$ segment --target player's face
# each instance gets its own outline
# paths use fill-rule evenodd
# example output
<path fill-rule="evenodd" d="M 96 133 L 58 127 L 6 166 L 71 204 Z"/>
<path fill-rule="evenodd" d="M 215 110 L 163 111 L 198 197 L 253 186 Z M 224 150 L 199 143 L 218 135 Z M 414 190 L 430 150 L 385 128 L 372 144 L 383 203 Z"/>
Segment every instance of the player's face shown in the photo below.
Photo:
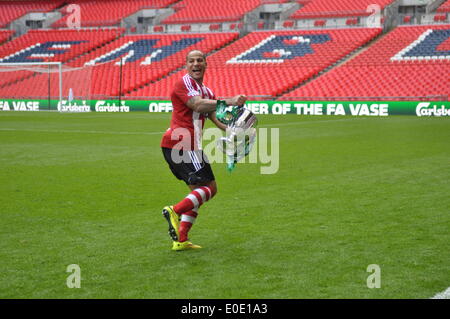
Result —
<path fill-rule="evenodd" d="M 207 65 L 206 62 L 204 55 L 200 52 L 191 52 L 187 57 L 187 69 L 190 76 L 196 80 L 200 82 L 202 82 Z"/>

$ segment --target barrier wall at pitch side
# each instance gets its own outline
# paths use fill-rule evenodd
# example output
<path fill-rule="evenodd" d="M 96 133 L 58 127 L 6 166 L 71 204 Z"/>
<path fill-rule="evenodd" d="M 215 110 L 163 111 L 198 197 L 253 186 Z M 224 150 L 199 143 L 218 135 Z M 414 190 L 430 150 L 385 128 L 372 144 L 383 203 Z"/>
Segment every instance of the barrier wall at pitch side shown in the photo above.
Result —
<path fill-rule="evenodd" d="M 450 101 L 445 101 L 439 102 L 435 101 L 431 102 L 417 101 L 248 101 L 245 106 L 257 114 L 271 114 L 278 115 L 293 114 L 302 115 L 371 116 L 406 115 L 425 116 L 450 116 Z M 63 100 L 61 103 L 57 100 L 30 100 L 0 99 L 0 111 L 39 111 L 50 110 L 64 112 L 126 112 L 139 111 L 155 113 L 163 113 L 172 111 L 172 105 L 170 101 L 119 100 L 74 100 L 70 102 Z"/>

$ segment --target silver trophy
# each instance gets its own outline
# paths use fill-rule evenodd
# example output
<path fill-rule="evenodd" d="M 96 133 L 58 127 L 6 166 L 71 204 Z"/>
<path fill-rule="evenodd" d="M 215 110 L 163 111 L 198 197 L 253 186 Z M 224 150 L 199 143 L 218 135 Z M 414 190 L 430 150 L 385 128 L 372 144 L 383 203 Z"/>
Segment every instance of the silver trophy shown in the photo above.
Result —
<path fill-rule="evenodd" d="M 217 146 L 222 152 L 226 154 L 227 162 L 227 170 L 232 171 L 235 167 L 236 163 L 249 154 L 253 147 L 256 137 L 256 127 L 258 122 L 256 116 L 249 110 L 243 107 L 232 107 L 228 114 L 228 119 L 227 123 L 226 136 L 221 138 L 217 142 Z"/>

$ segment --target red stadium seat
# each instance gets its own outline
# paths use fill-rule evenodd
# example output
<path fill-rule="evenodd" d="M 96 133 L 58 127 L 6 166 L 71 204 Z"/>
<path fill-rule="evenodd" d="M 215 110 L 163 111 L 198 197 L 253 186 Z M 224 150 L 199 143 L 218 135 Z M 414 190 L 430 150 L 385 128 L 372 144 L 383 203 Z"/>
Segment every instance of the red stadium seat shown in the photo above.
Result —
<path fill-rule="evenodd" d="M 106 28 L 33 30 L 11 40 L 12 31 L 0 30 L 0 61 L 8 62 L 26 49 L 35 51 L 35 47 L 53 41 L 73 41 L 67 48 L 51 47 L 25 59 L 47 62 L 63 61 L 65 68 L 74 68 L 64 73 L 64 92 L 73 89 L 78 95 L 93 97 L 115 96 L 121 93 L 134 98 L 168 99 L 174 82 L 185 72 L 183 68 L 186 53 L 195 47 L 209 54 L 205 83 L 213 88 L 218 96 L 227 97 L 244 92 L 252 99 L 369 99 L 418 100 L 436 97 L 447 100 L 450 96 L 450 59 L 446 52 L 450 52 L 450 40 L 436 43 L 436 39 L 429 39 L 429 49 L 417 49 L 428 31 L 450 30 L 450 25 L 446 23 L 450 9 L 450 0 L 443 3 L 432 17 L 436 23 L 424 26 L 407 26 L 397 27 L 346 62 L 331 69 L 334 65 L 381 34 L 382 28 L 351 27 L 331 29 L 331 18 L 340 18 L 348 26 L 358 25 L 360 18 L 372 14 L 365 9 L 374 0 L 296 0 L 303 6 L 282 24 L 284 30 L 263 31 L 265 24 L 261 21 L 255 24 L 257 30 L 239 38 L 239 29 L 243 29 L 244 15 L 263 4 L 289 2 L 285 0 L 248 0 L 221 2 L 198 0 L 138 0 L 134 1 L 116 0 L 72 0 L 82 7 L 82 26 L 106 26 Z M 52 97 L 58 97 L 57 73 L 48 74 L 30 71 L 2 72 L 0 79 L 0 97 L 35 97 L 46 98 L 50 89 Z M 125 29 L 115 27 L 123 18 L 143 8 L 164 8 L 169 6 L 176 11 L 160 24 L 152 27 L 154 34 L 124 35 Z M 0 1 L 0 28 L 30 11 L 52 11 L 70 2 L 61 0 L 31 1 Z M 297 19 L 306 19 L 319 28 L 306 30 L 296 29 Z M 66 27 L 67 5 L 60 9 L 64 16 L 52 26 Z M 202 27 L 215 32 L 191 33 L 193 23 L 203 23 Z M 175 24 L 182 32 L 175 34 L 161 34 L 168 29 L 167 24 Z M 395 0 L 377 0 L 382 9 Z M 413 54 L 407 56 L 402 52 L 411 47 L 416 48 Z M 412 16 L 403 16 L 403 23 L 411 24 Z M 126 47 L 135 42 L 143 43 L 140 48 L 137 44 L 127 51 Z M 270 43 L 264 51 L 258 51 L 265 43 Z M 217 32 L 224 29 L 236 32 Z M 321 39 L 312 41 L 313 35 Z"/>
<path fill-rule="evenodd" d="M 284 21 L 283 23 L 283 27 L 288 28 L 289 28 L 293 27 L 294 23 L 293 21 L 289 20 L 288 21 Z"/>
<path fill-rule="evenodd" d="M 149 64 L 142 64 L 149 56 L 144 56 L 136 61 L 124 63 L 122 68 L 123 76 L 122 92 L 130 96 L 142 97 L 145 96 L 164 97 L 163 92 L 148 92 L 160 81 L 153 84 L 152 83 L 174 70 L 183 66 L 187 52 L 193 48 L 199 49 L 206 53 L 219 48 L 238 37 L 238 33 L 216 33 L 204 34 L 189 33 L 185 34 L 158 34 L 136 35 L 126 35 L 111 43 L 82 57 L 74 62 L 71 66 L 78 67 L 84 66 L 88 62 L 100 57 L 105 57 L 114 52 L 128 43 L 143 40 L 157 40 L 155 47 L 165 46 L 192 38 L 201 40 L 192 45 L 188 46 L 181 50 L 173 52 L 163 59 L 155 61 Z M 113 96 L 118 94 L 118 84 L 119 68 L 116 62 L 120 60 L 121 56 L 117 56 L 111 61 L 94 64 L 92 72 L 92 79 L 91 96 L 97 96 L 104 95 Z M 125 52 L 122 57 L 126 55 Z"/>
<path fill-rule="evenodd" d="M 356 18 L 350 18 L 346 20 L 346 25 L 357 25 L 358 23 L 358 19 Z"/>
<path fill-rule="evenodd" d="M 318 18 L 341 17 L 364 16 L 371 14 L 371 12 L 367 12 L 367 7 L 375 2 L 372 0 L 314 0 L 305 2 L 305 5 L 299 9 L 290 16 L 291 19 L 314 19 Z M 377 0 L 376 3 L 382 9 L 394 1 L 395 0 Z"/>
<path fill-rule="evenodd" d="M 102 45 L 115 39 L 125 31 L 124 29 L 113 28 L 113 29 L 91 31 L 86 29 L 78 30 L 31 30 L 27 33 L 6 43 L 0 47 L 0 59 L 4 59 L 4 62 L 67 62 L 87 53 Z M 39 44 L 43 44 L 54 41 L 80 41 L 59 54 L 50 55 L 36 58 L 28 57 L 23 61 L 9 60 L 9 58 L 21 51 L 31 48 Z M 35 72 L 27 71 L 19 71 L 14 73 L 4 73 L 0 79 L 0 86 L 4 86 L 29 77 L 33 76 Z M 17 92 L 27 93 L 27 91 L 37 86 L 33 85 L 27 86 L 17 85 Z M 37 81 L 39 76 L 32 78 Z"/>
<path fill-rule="evenodd" d="M 325 26 L 326 22 L 326 20 L 317 20 L 314 22 L 314 26 Z"/>
<path fill-rule="evenodd" d="M 57 28 L 66 27 L 66 22 L 71 13 L 68 9 L 70 5 L 75 4 L 80 7 L 81 17 L 81 26 L 84 27 L 109 25 L 110 26 L 119 24 L 122 19 L 144 8 L 164 8 L 177 1 L 175 0 L 154 0 L 150 1 L 146 0 L 139 0 L 127 1 L 119 0 L 97 1 L 76 0 L 67 1 L 67 6 L 60 10 L 63 15 L 61 19 L 55 22 L 52 26 Z"/>
<path fill-rule="evenodd" d="M 0 28 L 3 28 L 13 21 L 28 13 L 33 12 L 47 12 L 55 10 L 55 9 L 60 6 L 65 2 L 62 0 L 49 0 L 45 1 L 4 1 L 0 2 Z"/>
<path fill-rule="evenodd" d="M 261 4 L 260 0 L 221 1 L 188 0 L 183 0 L 175 5 L 176 12 L 163 21 L 164 24 L 203 23 L 237 21 L 242 20 L 245 14 L 256 8 Z"/>
<path fill-rule="evenodd" d="M 381 29 L 341 29 L 337 30 L 316 30 L 256 31 L 249 34 L 219 51 L 208 57 L 208 71 L 205 78 L 205 83 L 215 89 L 215 93 L 219 96 L 228 97 L 244 92 L 252 99 L 263 99 L 272 98 L 294 87 L 338 61 L 340 57 L 345 56 L 377 35 L 381 33 Z M 279 36 L 288 36 L 297 40 L 292 42 L 298 42 L 298 36 L 317 35 L 329 36 L 329 41 L 323 44 L 312 45 L 314 53 L 292 59 L 287 59 L 279 63 L 262 60 L 256 60 L 243 63 L 229 63 L 232 59 L 256 47 L 263 41 L 274 35 Z M 127 94 L 135 97 L 160 96 L 166 99 L 170 97 L 170 93 L 174 83 L 184 74 L 186 70 L 182 70 L 152 84 Z M 271 55 L 276 57 L 281 55 L 275 50 Z M 289 37 L 286 44 L 290 45 Z"/>
<path fill-rule="evenodd" d="M 214 31 L 215 31 L 219 30 L 220 26 L 219 24 L 212 24 L 209 26 L 209 30 Z"/>
<path fill-rule="evenodd" d="M 437 12 L 450 12 L 450 0 L 448 0 L 446 1 L 437 8 Z"/>
<path fill-rule="evenodd" d="M 11 37 L 15 32 L 16 31 L 10 30 L 0 30 L 0 44 L 1 44 L 6 41 L 10 39 Z"/>
<path fill-rule="evenodd" d="M 280 99 L 321 99 L 328 100 L 357 98 L 379 100 L 414 100 L 430 98 L 446 99 L 450 92 L 450 59 L 444 55 L 431 57 L 431 56 L 415 56 L 397 60 L 393 59 L 407 47 L 432 30 L 450 32 L 450 25 L 430 26 L 404 26 L 396 28 L 365 51 L 349 61 L 299 88 L 282 96 Z M 434 50 L 448 50 L 448 40 Z M 429 51 L 421 49 L 426 55 Z"/>
<path fill-rule="evenodd" d="M 190 31 L 191 29 L 191 25 L 185 25 L 181 26 L 181 31 Z"/>
<path fill-rule="evenodd" d="M 446 18 L 446 14 L 436 14 L 434 17 L 434 21 L 438 22 L 442 21 L 445 21 L 447 17 Z"/>

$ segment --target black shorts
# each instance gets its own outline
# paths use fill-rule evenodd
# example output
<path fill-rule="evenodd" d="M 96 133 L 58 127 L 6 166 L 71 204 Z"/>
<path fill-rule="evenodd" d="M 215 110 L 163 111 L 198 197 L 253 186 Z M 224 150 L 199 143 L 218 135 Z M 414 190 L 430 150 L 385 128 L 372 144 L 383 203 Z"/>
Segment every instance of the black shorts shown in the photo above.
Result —
<path fill-rule="evenodd" d="M 175 177 L 183 181 L 188 185 L 204 184 L 216 180 L 207 157 L 202 150 L 188 151 L 174 150 L 166 148 L 162 148 L 163 155 L 171 170 Z"/>

